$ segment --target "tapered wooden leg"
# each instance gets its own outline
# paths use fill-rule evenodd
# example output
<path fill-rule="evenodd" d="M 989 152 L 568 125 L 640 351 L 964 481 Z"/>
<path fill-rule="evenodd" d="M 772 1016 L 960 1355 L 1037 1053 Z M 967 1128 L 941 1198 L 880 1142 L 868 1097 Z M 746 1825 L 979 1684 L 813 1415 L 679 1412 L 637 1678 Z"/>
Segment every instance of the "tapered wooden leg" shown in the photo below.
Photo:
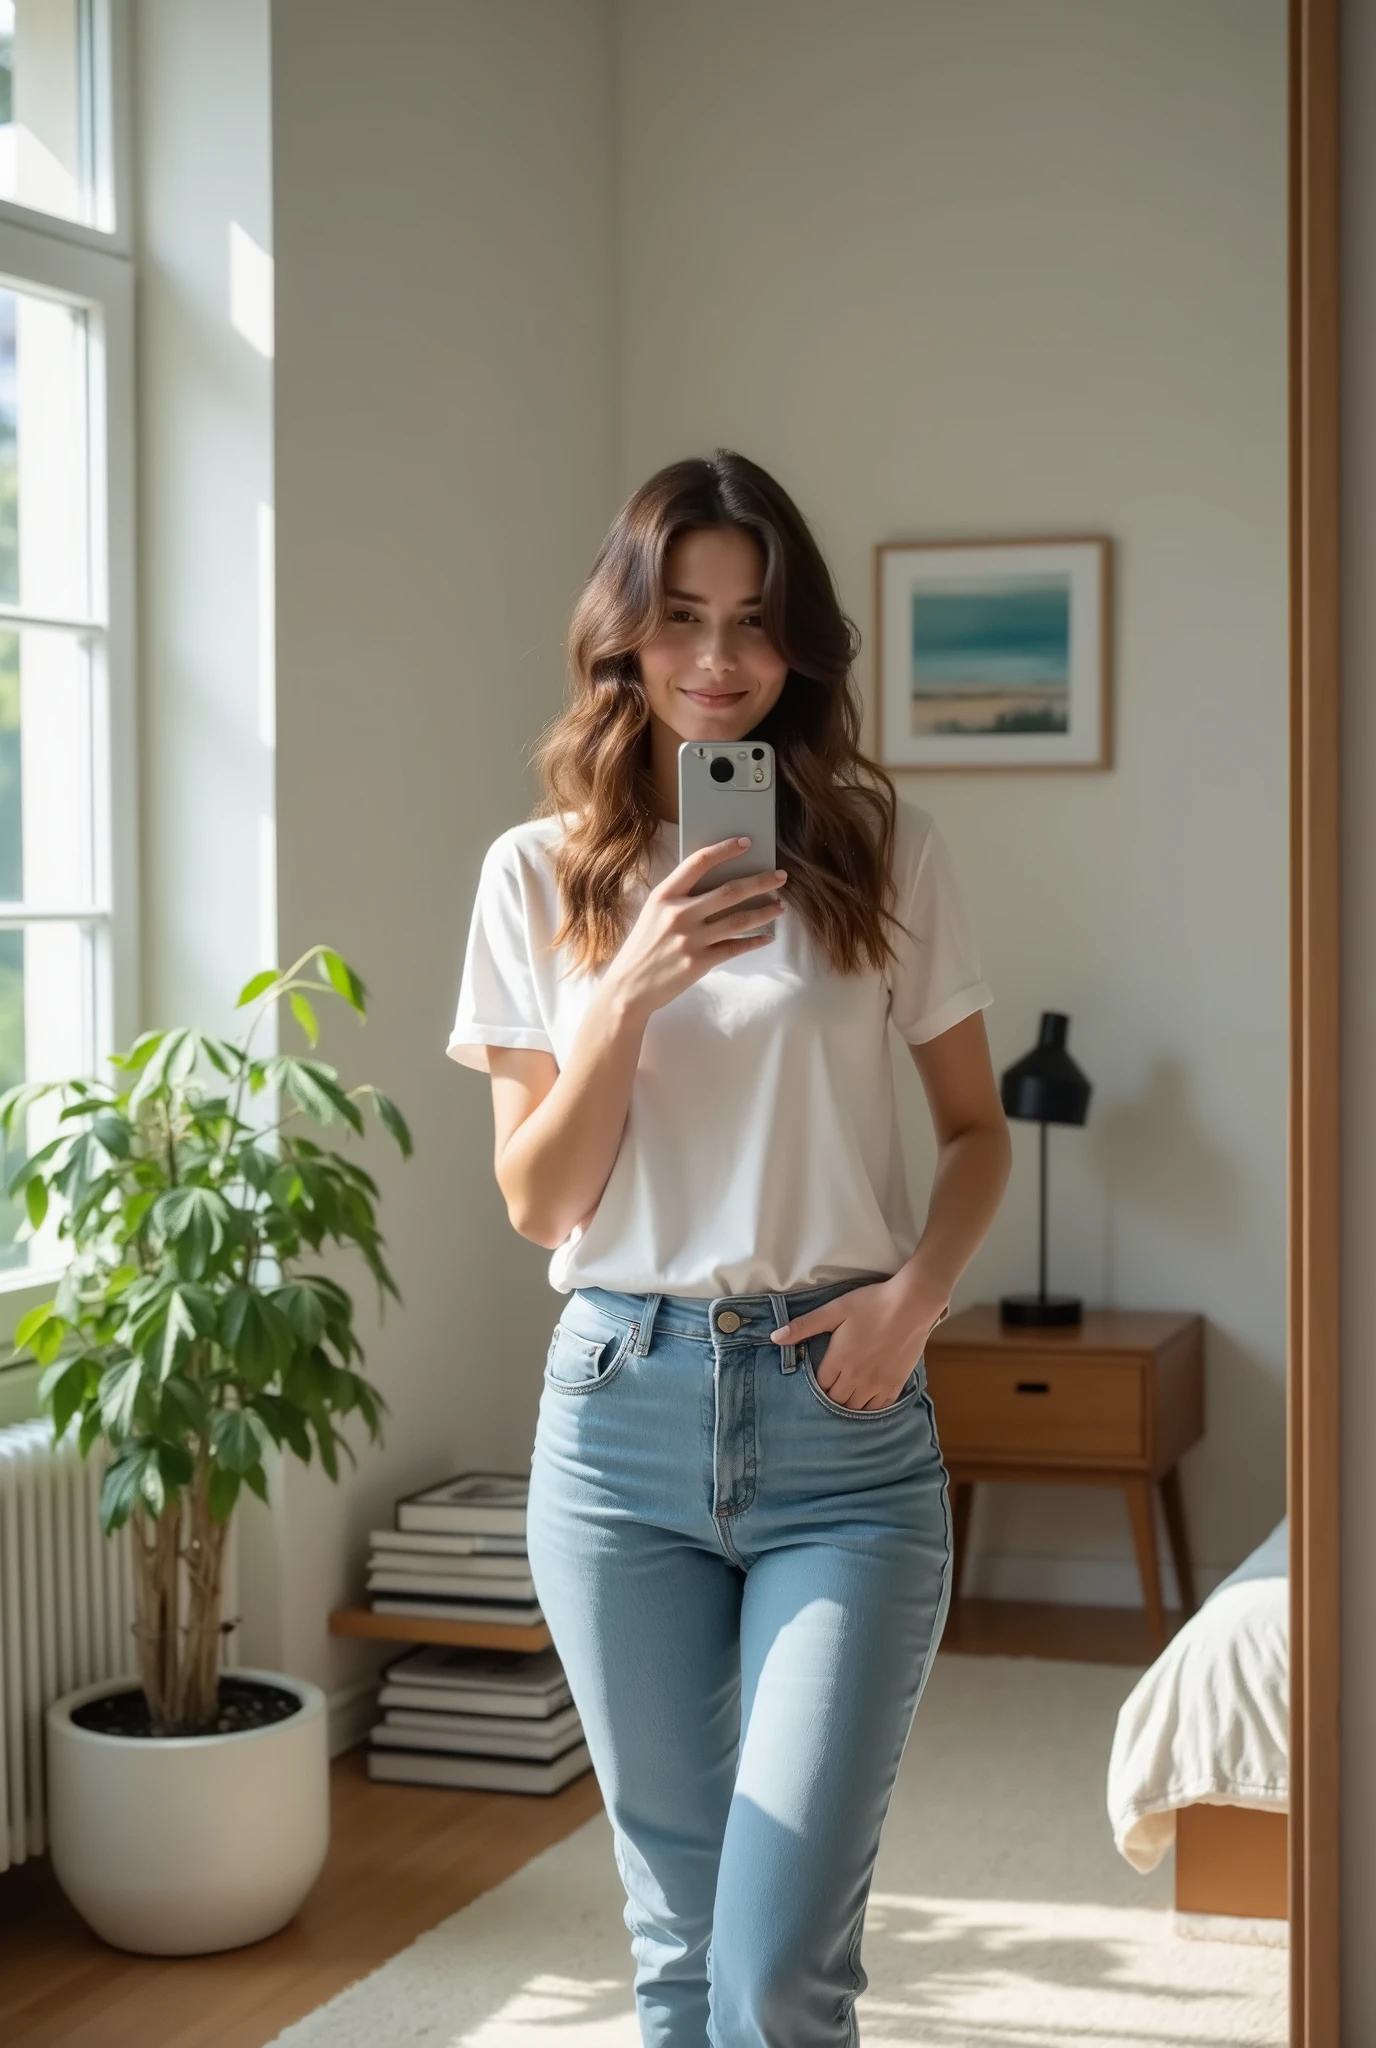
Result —
<path fill-rule="evenodd" d="M 1183 1612 L 1187 1617 L 1196 1611 L 1197 1603 L 1178 1470 L 1174 1468 L 1159 1482 L 1171 1553 L 1179 1588 Z"/>
<path fill-rule="evenodd" d="M 949 1489 L 952 1518 L 953 1546 L 952 1599 L 959 1597 L 962 1574 L 968 1547 L 968 1538 L 973 1500 L 973 1482 L 952 1482 Z"/>
<path fill-rule="evenodd" d="M 1147 1619 L 1153 1640 L 1159 1648 L 1165 1645 L 1166 1629 L 1153 1517 L 1152 1486 L 1150 1479 L 1135 1477 L 1122 1482 L 1129 1512 Z"/>

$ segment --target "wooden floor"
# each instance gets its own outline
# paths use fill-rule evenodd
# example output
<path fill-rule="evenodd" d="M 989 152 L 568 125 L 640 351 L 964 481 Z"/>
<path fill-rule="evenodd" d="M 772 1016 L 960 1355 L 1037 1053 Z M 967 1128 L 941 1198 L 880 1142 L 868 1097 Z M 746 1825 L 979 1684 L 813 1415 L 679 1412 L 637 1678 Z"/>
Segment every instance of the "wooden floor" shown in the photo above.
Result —
<path fill-rule="evenodd" d="M 388 1959 L 423 1931 L 496 1883 L 599 1811 L 599 1792 L 591 1773 L 549 1800 L 369 1784 L 359 1750 L 333 1765 L 333 1833 L 326 1869 L 293 1925 L 268 1941 L 216 1957 L 165 1960 L 128 1956 L 97 1941 L 62 1898 L 44 1858 L 0 1876 L 0 2040 L 9 2048 L 262 2048 L 288 2025 Z M 942 1651 L 1033 1656 L 1132 1665 L 1152 1660 L 1144 1619 L 1137 1610 L 1040 1607 L 1025 1603 L 961 1602 L 951 1611 Z"/>

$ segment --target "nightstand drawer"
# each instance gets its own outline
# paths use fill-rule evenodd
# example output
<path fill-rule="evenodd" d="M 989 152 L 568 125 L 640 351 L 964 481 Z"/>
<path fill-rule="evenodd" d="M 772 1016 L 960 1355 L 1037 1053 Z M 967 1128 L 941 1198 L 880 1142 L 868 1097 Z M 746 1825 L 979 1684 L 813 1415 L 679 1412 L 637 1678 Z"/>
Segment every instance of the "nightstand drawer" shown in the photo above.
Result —
<path fill-rule="evenodd" d="M 1023 1358 L 928 1357 L 928 1380 L 942 1451 L 953 1456 L 1064 1459 L 1135 1459 L 1145 1455 L 1142 1368 L 1135 1362 Z"/>

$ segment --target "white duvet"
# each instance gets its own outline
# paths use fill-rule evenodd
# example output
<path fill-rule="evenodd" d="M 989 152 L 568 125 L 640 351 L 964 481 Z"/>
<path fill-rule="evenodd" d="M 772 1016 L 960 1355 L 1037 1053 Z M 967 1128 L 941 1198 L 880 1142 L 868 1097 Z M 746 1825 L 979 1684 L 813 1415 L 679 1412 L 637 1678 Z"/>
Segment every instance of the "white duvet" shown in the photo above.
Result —
<path fill-rule="evenodd" d="M 1288 1609 L 1286 1525 L 1283 1520 L 1261 1546 L 1209 1597 L 1140 1680 L 1120 1709 L 1108 1772 L 1108 1809 L 1118 1850 L 1139 1871 L 1153 1870 L 1175 1837 L 1175 1809 L 1195 1802 L 1232 1804 L 1281 1811 L 1288 1810 Z"/>

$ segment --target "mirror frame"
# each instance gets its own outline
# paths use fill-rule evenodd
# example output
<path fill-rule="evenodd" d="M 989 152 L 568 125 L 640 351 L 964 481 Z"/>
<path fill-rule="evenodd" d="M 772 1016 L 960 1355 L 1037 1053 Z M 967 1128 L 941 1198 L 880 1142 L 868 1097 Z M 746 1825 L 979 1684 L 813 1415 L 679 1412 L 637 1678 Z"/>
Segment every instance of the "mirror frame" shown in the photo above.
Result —
<path fill-rule="evenodd" d="M 1339 194 L 1338 162 L 1339 0 L 1288 0 L 1289 192 L 1289 386 L 1290 1036 L 1288 1128 L 1288 1492 L 1291 1579 L 1290 2036 L 1292 2048 L 1338 2048 L 1340 2036 L 1340 1525 L 1339 1521 L 1340 1037 Z"/>

